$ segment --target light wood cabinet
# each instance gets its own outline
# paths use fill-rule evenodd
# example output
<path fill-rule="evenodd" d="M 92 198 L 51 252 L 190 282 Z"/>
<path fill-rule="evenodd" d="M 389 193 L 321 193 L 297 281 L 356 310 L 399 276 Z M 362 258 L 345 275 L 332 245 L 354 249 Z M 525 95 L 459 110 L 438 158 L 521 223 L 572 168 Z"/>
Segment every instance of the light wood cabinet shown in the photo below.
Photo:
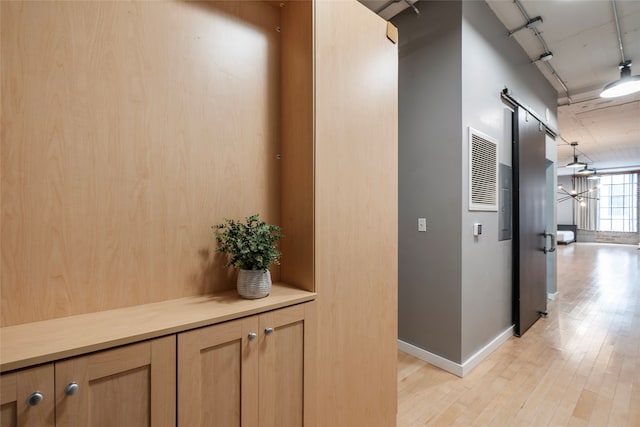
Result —
<path fill-rule="evenodd" d="M 311 361 L 305 348 L 313 333 L 310 326 L 313 316 L 314 303 L 307 303 L 183 333 L 178 335 L 178 423 L 179 427 L 204 426 L 210 427 L 221 426 L 228 427 L 303 426 L 305 407 L 310 405 L 310 393 L 305 393 L 305 368 L 309 368 Z"/>
<path fill-rule="evenodd" d="M 240 299 L 235 291 L 206 297 L 190 298 L 16 326 L 2 329 L 0 392 L 0 427 L 97 426 L 175 426 L 177 419 L 176 397 L 180 403 L 180 425 L 191 426 L 298 426 L 314 412 L 313 384 L 315 305 L 314 294 L 274 283 L 270 297 L 258 300 Z M 26 398 L 37 391 L 44 397 L 37 405 L 29 406 Z"/>
<path fill-rule="evenodd" d="M 55 426 L 54 373 L 54 364 L 47 364 L 41 366 L 30 368 L 0 376 L 0 427 L 51 427 Z M 39 393 L 42 399 L 38 402 L 32 401 L 34 405 L 29 405 L 28 400 L 32 396 L 37 400 L 34 393 Z"/>
<path fill-rule="evenodd" d="M 247 417 L 242 412 L 242 408 L 248 407 L 253 396 L 248 393 L 249 389 L 255 388 L 257 368 L 257 358 L 252 355 L 257 352 L 257 343 L 250 343 L 245 334 L 252 330 L 257 332 L 257 317 L 250 317 L 179 334 L 178 341 L 178 425 L 183 426 L 240 426 L 240 420 Z M 250 323 L 256 323 L 254 328 Z"/>
<path fill-rule="evenodd" d="M 1 397 L 0 427 L 12 427 L 141 426 L 166 427 L 176 425 L 176 409 L 180 426 L 243 426 L 310 426 L 313 422 L 305 422 L 314 413 L 313 382 L 315 301 L 310 301 L 187 331 L 55 361 L 38 366 L 5 373 L 0 377 Z M 36 405 L 27 405 L 28 397 L 37 392 L 43 397 Z"/>
<path fill-rule="evenodd" d="M 143 426 L 166 427 L 175 425 L 175 336 L 169 336 L 61 361 L 2 375 L 1 380 L 2 399 L 1 426 L 37 426 L 84 427 L 115 426 Z M 27 401 L 36 391 L 42 395 L 42 400 L 31 407 Z"/>
<path fill-rule="evenodd" d="M 2 124 L 8 124 L 2 147 L 1 320 L 0 370 L 3 374 L 2 422 L 23 416 L 25 397 L 5 398 L 4 384 L 20 370 L 52 363 L 84 372 L 82 377 L 57 380 L 56 396 L 44 397 L 66 425 L 91 426 L 91 417 L 103 410 L 118 423 L 127 412 L 156 426 L 176 416 L 156 414 L 157 401 L 168 400 L 153 387 L 155 366 L 171 365 L 167 360 L 156 365 L 156 351 L 138 367 L 123 362 L 138 355 L 105 356 L 101 352 L 177 334 L 177 346 L 193 331 L 203 331 L 192 354 L 183 349 L 177 362 L 179 405 L 160 405 L 161 410 L 173 409 L 184 426 L 219 417 L 219 425 L 321 426 L 394 425 L 396 409 L 397 286 L 397 46 L 386 38 L 387 23 L 356 1 L 272 1 L 239 2 L 70 2 L 0 2 L 2 52 L 12 60 L 2 61 Z M 274 271 L 275 284 L 270 297 L 257 301 L 240 300 L 221 258 L 214 256 L 209 227 L 220 219 L 244 217 L 249 211 L 281 226 L 287 238 L 281 241 L 282 265 Z M 305 305 L 303 321 L 289 319 L 299 308 L 274 311 L 317 298 L 318 333 L 311 335 L 309 305 Z M 59 395 L 68 381 L 82 381 L 79 393 L 90 391 L 89 397 Z M 250 330 L 262 331 L 268 322 L 276 332 L 248 341 Z M 74 404 L 83 418 L 80 422 L 64 421 Z M 145 405 L 126 409 L 150 390 L 154 391 Z M 94 55 L 98 45 L 110 46 L 109 55 Z M 41 110 L 48 103 L 66 107 Z M 321 352 L 316 364 L 308 360 Z"/>
<path fill-rule="evenodd" d="M 166 427 L 175 425 L 175 335 L 60 361 L 55 364 L 56 392 L 56 426 L 65 427 L 84 426 L 88 427 L 109 426 L 143 426 Z"/>

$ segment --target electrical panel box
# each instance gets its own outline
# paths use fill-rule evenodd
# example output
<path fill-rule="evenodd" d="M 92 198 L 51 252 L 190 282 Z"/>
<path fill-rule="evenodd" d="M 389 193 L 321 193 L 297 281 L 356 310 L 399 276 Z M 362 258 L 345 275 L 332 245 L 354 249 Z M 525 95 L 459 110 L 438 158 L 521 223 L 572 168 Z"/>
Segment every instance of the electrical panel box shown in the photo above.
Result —
<path fill-rule="evenodd" d="M 501 164 L 499 166 L 499 188 L 500 192 L 499 201 L 499 208 L 498 212 L 499 216 L 499 226 L 498 241 L 509 240 L 512 238 L 512 169 L 509 165 Z"/>

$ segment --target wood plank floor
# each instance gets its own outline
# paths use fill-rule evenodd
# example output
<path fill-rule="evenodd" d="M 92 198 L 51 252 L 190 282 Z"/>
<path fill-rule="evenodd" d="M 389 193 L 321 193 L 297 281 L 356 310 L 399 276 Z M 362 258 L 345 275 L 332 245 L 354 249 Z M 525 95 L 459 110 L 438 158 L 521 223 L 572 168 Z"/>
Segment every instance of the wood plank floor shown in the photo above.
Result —
<path fill-rule="evenodd" d="M 548 304 L 549 318 L 540 320 L 521 338 L 512 337 L 462 380 L 400 351 L 398 364 L 399 397 L 397 427 L 432 426 L 640 426 L 640 251 L 636 247 L 616 245 L 574 244 L 558 248 L 558 298 Z"/>

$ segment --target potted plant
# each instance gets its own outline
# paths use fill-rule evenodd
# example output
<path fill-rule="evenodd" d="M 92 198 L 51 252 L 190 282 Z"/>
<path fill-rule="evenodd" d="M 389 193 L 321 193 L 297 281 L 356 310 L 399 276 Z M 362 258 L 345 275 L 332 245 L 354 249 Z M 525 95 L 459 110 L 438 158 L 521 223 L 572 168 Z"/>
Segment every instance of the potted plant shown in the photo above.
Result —
<path fill-rule="evenodd" d="M 250 299 L 262 298 L 268 296 L 272 285 L 269 268 L 271 264 L 279 264 L 280 252 L 275 248 L 278 241 L 282 236 L 280 226 L 267 224 L 259 219 L 259 214 L 246 217 L 244 222 L 226 218 L 224 223 L 213 226 L 215 236 L 218 246 L 216 251 L 227 254 L 229 259 L 226 265 L 238 268 L 237 287 L 240 296 Z"/>

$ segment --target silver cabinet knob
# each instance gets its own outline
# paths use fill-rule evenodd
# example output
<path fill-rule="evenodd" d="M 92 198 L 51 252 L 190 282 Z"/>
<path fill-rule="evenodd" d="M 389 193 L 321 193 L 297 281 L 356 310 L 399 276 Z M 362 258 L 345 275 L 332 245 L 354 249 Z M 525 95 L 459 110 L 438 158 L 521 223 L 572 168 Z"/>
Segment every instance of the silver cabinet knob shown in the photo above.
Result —
<path fill-rule="evenodd" d="M 77 393 L 80 387 L 79 386 L 76 382 L 71 382 L 65 387 L 64 391 L 67 396 L 69 396 L 73 395 Z"/>
<path fill-rule="evenodd" d="M 274 329 L 270 327 L 266 327 L 264 331 L 266 335 L 268 335 L 272 334 L 274 330 L 272 330 Z"/>
<path fill-rule="evenodd" d="M 39 404 L 43 399 L 44 398 L 43 394 L 39 391 L 37 391 L 33 393 L 27 398 L 27 404 L 30 406 L 35 406 Z"/>
<path fill-rule="evenodd" d="M 248 338 L 251 342 L 252 341 L 257 338 L 257 333 L 253 332 L 251 332 L 248 334 Z"/>

